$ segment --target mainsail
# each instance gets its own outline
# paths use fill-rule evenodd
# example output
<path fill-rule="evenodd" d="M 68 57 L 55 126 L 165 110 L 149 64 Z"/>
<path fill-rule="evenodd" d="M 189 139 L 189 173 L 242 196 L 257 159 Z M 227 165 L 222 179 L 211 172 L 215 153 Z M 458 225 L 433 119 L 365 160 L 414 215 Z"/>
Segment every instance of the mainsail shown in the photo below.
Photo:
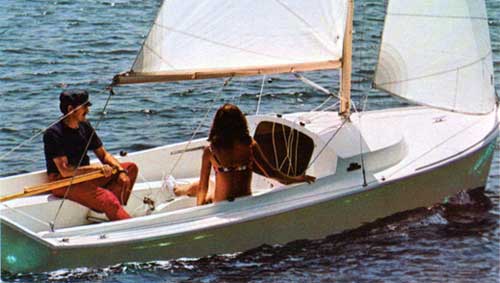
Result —
<path fill-rule="evenodd" d="M 165 0 L 149 33 L 130 71 L 114 78 L 117 84 L 212 78 L 217 77 L 314 70 L 340 68 L 348 7 L 347 0 L 212 0 Z"/>
<path fill-rule="evenodd" d="M 492 56 L 485 4 L 483 0 L 446 0 L 424 1 L 391 0 L 388 5 L 375 80 L 376 87 L 392 94 L 420 104 L 463 113 L 478 114 L 488 113 L 494 109 L 495 101 Z"/>

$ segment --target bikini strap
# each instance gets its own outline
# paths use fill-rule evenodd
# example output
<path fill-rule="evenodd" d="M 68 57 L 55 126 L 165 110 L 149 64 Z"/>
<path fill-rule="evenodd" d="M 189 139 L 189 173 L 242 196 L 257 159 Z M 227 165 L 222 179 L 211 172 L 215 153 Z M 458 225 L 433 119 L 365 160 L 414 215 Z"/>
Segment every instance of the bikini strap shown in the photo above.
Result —
<path fill-rule="evenodd" d="M 209 150 L 217 163 L 218 166 L 216 167 L 222 167 L 220 166 L 221 164 L 212 148 L 212 147 L 211 143 L 209 146 Z"/>

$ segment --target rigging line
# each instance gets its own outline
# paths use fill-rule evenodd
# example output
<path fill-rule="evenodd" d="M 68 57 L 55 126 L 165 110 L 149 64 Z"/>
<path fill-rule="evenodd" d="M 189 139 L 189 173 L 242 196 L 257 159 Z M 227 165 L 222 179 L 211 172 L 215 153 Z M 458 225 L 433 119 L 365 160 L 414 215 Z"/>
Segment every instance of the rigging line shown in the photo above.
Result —
<path fill-rule="evenodd" d="M 184 154 L 187 150 L 192 141 L 198 132 L 201 128 L 216 102 L 218 100 L 224 89 L 229 83 L 232 79 L 234 77 L 230 77 L 224 81 L 221 91 L 217 93 L 213 100 L 212 101 L 211 105 L 208 107 L 206 112 L 203 117 L 198 124 L 197 128 L 194 131 L 187 143 L 184 149 L 179 156 L 173 166 L 169 172 L 169 175 L 171 175 L 177 166 L 180 160 Z"/>
<path fill-rule="evenodd" d="M 284 124 L 282 124 L 282 128 L 284 141 L 286 150 L 286 155 L 281 166 L 282 167 L 286 162 L 287 159 L 288 161 L 288 165 L 287 176 L 288 174 L 289 176 L 292 165 L 292 160 L 290 156 L 293 149 L 293 144 L 292 143 L 293 139 L 294 133 L 293 128 L 289 127 L 290 131 L 288 134 L 288 138 L 284 137 L 286 136 L 286 129 Z M 292 144 L 292 146 L 290 146 L 291 144 Z"/>
<path fill-rule="evenodd" d="M 294 172 L 293 167 L 294 169 L 293 158 L 292 160 L 293 155 L 293 151 L 294 147 L 293 147 L 295 136 L 295 132 L 294 128 L 290 128 L 290 135 L 288 143 L 289 150 L 288 151 L 288 155 L 287 157 L 289 161 L 289 173 L 290 171 Z"/>
<path fill-rule="evenodd" d="M 298 152 L 300 136 L 300 132 L 297 132 L 296 144 L 295 149 L 295 158 L 294 175 L 296 175 L 298 171 L 297 169 L 298 163 Z"/>
<path fill-rule="evenodd" d="M 293 73 L 295 77 L 302 81 L 304 83 L 310 86 L 315 89 L 320 91 L 329 96 L 332 96 L 337 98 L 341 100 L 345 100 L 346 99 L 337 94 L 332 92 L 325 88 L 314 82 L 302 75 L 298 73 Z"/>
<path fill-rule="evenodd" d="M 472 66 L 484 60 L 489 56 L 491 55 L 491 49 L 487 54 L 472 62 L 462 65 L 458 67 L 454 67 L 453 69 L 449 69 L 437 72 L 430 74 L 420 76 L 403 80 L 393 81 L 378 83 L 375 82 L 376 87 L 406 82 L 423 79 L 449 73 L 454 72 L 458 69 L 464 69 Z"/>
<path fill-rule="evenodd" d="M 165 63 L 173 69 L 177 69 L 177 68 L 164 58 L 153 49 L 154 48 L 148 47 L 150 46 L 146 44 L 142 45 L 147 49 L 151 51 L 152 54 L 156 55 L 159 59 Z"/>
<path fill-rule="evenodd" d="M 335 103 L 331 105 L 326 107 L 317 113 L 311 115 L 311 116 L 307 118 L 311 121 L 317 117 L 321 116 L 323 113 L 321 112 L 325 112 L 329 110 L 334 108 L 340 104 L 340 101 L 336 101 Z M 313 110 L 311 111 L 315 111 L 317 110 Z"/>
<path fill-rule="evenodd" d="M 276 142 L 275 133 L 276 133 L 275 130 L 276 122 L 273 122 L 272 125 L 272 131 L 271 135 L 272 139 L 273 151 L 275 159 L 275 166 L 279 171 L 279 162 L 277 152 Z"/>
<path fill-rule="evenodd" d="M 168 174 L 167 173 L 166 175 L 164 170 L 162 174 L 162 179 L 166 176 L 172 175 L 173 171 L 175 170 L 183 156 L 189 147 L 192 141 L 196 135 L 203 125 L 207 118 L 209 113 L 211 112 L 215 104 L 218 100 L 226 86 L 227 86 L 232 79 L 234 77 L 230 77 L 223 81 L 224 82 L 220 92 L 217 92 L 211 103 L 207 108 L 207 110 L 204 115 L 202 119 L 201 118 L 198 124 L 198 125 L 195 129 L 190 138 L 181 152 L 177 158 L 174 164 L 171 168 Z M 158 190 L 157 194 L 155 194 L 154 198 L 156 198 L 159 193 L 165 193 L 168 201 L 169 196 L 166 191 Z"/>
<path fill-rule="evenodd" d="M 263 75 L 262 80 L 262 82 L 259 96 L 258 97 L 257 107 L 255 115 L 258 115 L 259 113 L 261 101 L 262 99 L 263 91 L 265 83 L 266 75 Z"/>
<path fill-rule="evenodd" d="M 41 131 L 19 145 L 1 157 L 0 160 L 1 160 L 8 155 L 18 149 L 25 144 L 30 141 L 31 141 L 49 128 L 58 123 L 82 107 L 84 106 L 82 105 L 77 106 L 77 107 L 61 117 Z M 48 222 L 46 222 L 35 217 L 20 211 L 17 212 L 20 213 L 33 219 L 37 220 L 37 222 L 43 223 L 51 228 L 51 224 Z M 17 211 L 18 210 L 11 207 L 4 204 L 7 208 Z"/>
<path fill-rule="evenodd" d="M 283 139 L 283 143 L 285 147 L 285 155 L 278 169 L 281 171 L 281 170 L 289 157 L 289 146 L 288 144 L 291 133 L 288 134 L 288 140 L 287 138 L 285 126 L 284 124 L 281 124 L 281 127 Z"/>
<path fill-rule="evenodd" d="M 344 118 L 341 124 L 335 131 L 329 139 L 325 144 L 320 151 L 315 157 L 309 164 L 306 169 L 306 170 L 310 168 L 316 161 L 323 152 L 324 150 L 333 139 L 343 127 L 347 122 L 349 120 Z"/>
<path fill-rule="evenodd" d="M 365 110 L 368 95 L 368 91 L 365 91 L 365 93 L 363 99 L 363 103 L 361 111 L 358 113 L 359 133 L 360 158 L 361 162 L 363 182 L 363 186 L 366 187 L 367 183 L 365 165 L 363 146 L 362 131 L 362 119 L 363 113 Z M 365 29 L 365 25 L 363 24 L 361 28 L 361 42 L 364 42 L 364 36 L 366 31 Z M 359 48 L 359 55 L 360 59 L 359 62 L 363 63 L 363 52 L 364 48 Z M 362 12 L 361 16 L 363 20 L 366 19 L 365 14 L 365 5 L 361 4 L 363 8 L 362 7 Z M 362 86 L 362 82 L 360 80 L 359 82 L 360 86 Z M 354 107 L 355 109 L 355 104 Z"/>
<path fill-rule="evenodd" d="M 318 106 L 312 109 L 311 112 L 318 111 L 320 109 L 333 98 L 332 96 L 328 96 L 325 100 L 324 102 L 323 102 Z"/>
<path fill-rule="evenodd" d="M 318 117 L 323 115 L 323 112 L 325 112 L 329 110 L 334 108 L 340 104 L 340 101 L 336 101 L 335 103 L 331 105 L 326 107 L 320 111 L 315 110 L 317 109 L 314 109 L 309 112 L 316 111 L 318 112 L 314 113 L 310 116 L 306 118 L 310 121 L 312 121 Z M 298 118 L 293 122 L 295 123 L 299 118 Z M 317 106 L 316 108 L 318 108 Z"/>
<path fill-rule="evenodd" d="M 184 31 L 178 30 L 164 25 L 156 24 L 154 25 L 156 25 L 167 30 L 168 30 L 182 34 L 186 36 L 194 38 L 220 46 L 241 51 L 252 54 L 269 58 L 281 60 L 293 60 L 294 58 L 283 57 L 269 54 L 261 53 L 256 51 L 250 50 L 235 46 L 219 42 L 191 33 Z"/>
<path fill-rule="evenodd" d="M 143 182 L 144 183 L 146 183 L 148 189 L 148 193 L 145 193 L 145 197 L 148 197 L 152 195 L 153 193 L 153 189 L 149 180 L 146 178 L 144 176 L 139 169 L 138 176 Z M 144 198 L 137 195 L 137 191 L 136 193 L 132 188 L 131 192 L 131 196 L 135 197 L 137 199 L 142 200 L 140 201 L 144 200 Z M 162 179 L 163 181 L 163 176 Z"/>
<path fill-rule="evenodd" d="M 74 109 L 61 117 L 51 124 L 28 139 L 23 142 L 19 144 L 8 152 L 1 156 L 0 157 L 0 161 L 2 160 L 15 151 L 23 146 L 27 143 L 31 142 L 34 138 L 38 137 L 39 135 L 43 133 L 49 128 L 56 124 L 82 107 L 84 106 L 82 105 L 80 105 Z"/>
<path fill-rule="evenodd" d="M 344 101 L 347 100 L 343 97 L 337 94 L 333 93 L 321 86 L 308 79 L 300 74 L 296 73 L 294 73 L 295 76 L 306 84 L 330 96 L 331 97 L 335 97 L 339 99 L 340 101 Z M 351 97 L 349 100 L 355 112 L 358 112 L 354 102 Z M 313 110 L 311 111 L 315 111 L 318 109 L 324 104 L 326 103 L 326 101 L 321 104 L 321 105 L 317 107 Z"/>
<path fill-rule="evenodd" d="M 51 231 L 54 231 L 55 225 L 55 221 L 56 221 L 64 203 L 71 188 L 73 184 L 74 178 L 76 177 L 76 173 L 81 164 L 93 138 L 96 133 L 96 131 L 99 127 L 102 120 L 104 119 L 105 115 L 105 111 L 108 105 L 111 98 L 114 94 L 112 87 L 109 87 L 110 92 L 103 107 L 99 120 L 98 120 L 94 129 L 91 134 L 89 139 L 85 147 L 82 155 L 76 167 L 74 168 L 72 176 L 70 182 L 69 186 L 67 187 L 63 198 L 59 205 L 59 206 L 53 219 L 50 223 Z"/>

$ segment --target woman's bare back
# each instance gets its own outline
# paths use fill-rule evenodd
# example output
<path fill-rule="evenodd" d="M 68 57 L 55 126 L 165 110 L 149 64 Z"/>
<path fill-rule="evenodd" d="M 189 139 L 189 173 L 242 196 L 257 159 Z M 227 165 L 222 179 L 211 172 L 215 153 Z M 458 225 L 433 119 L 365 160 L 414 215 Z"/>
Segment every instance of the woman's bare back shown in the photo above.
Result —
<path fill-rule="evenodd" d="M 216 182 L 213 200 L 215 202 L 226 200 L 231 200 L 238 197 L 251 195 L 251 183 L 253 159 L 252 152 L 252 145 L 238 143 L 227 149 L 223 149 L 211 148 L 211 156 L 210 161 L 216 172 Z"/>

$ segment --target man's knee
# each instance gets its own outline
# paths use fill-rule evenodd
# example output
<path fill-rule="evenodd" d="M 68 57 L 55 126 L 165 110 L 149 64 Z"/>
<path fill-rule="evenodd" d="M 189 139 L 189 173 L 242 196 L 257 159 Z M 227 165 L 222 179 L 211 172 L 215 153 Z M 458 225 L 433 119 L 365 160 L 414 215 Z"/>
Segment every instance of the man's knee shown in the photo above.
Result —
<path fill-rule="evenodd" d="M 123 219 L 130 218 L 130 217 L 123 208 L 120 202 L 113 193 L 107 191 L 101 195 L 99 200 L 100 204 L 99 206 L 100 208 L 99 210 L 103 211 L 110 220 L 119 220 Z"/>

